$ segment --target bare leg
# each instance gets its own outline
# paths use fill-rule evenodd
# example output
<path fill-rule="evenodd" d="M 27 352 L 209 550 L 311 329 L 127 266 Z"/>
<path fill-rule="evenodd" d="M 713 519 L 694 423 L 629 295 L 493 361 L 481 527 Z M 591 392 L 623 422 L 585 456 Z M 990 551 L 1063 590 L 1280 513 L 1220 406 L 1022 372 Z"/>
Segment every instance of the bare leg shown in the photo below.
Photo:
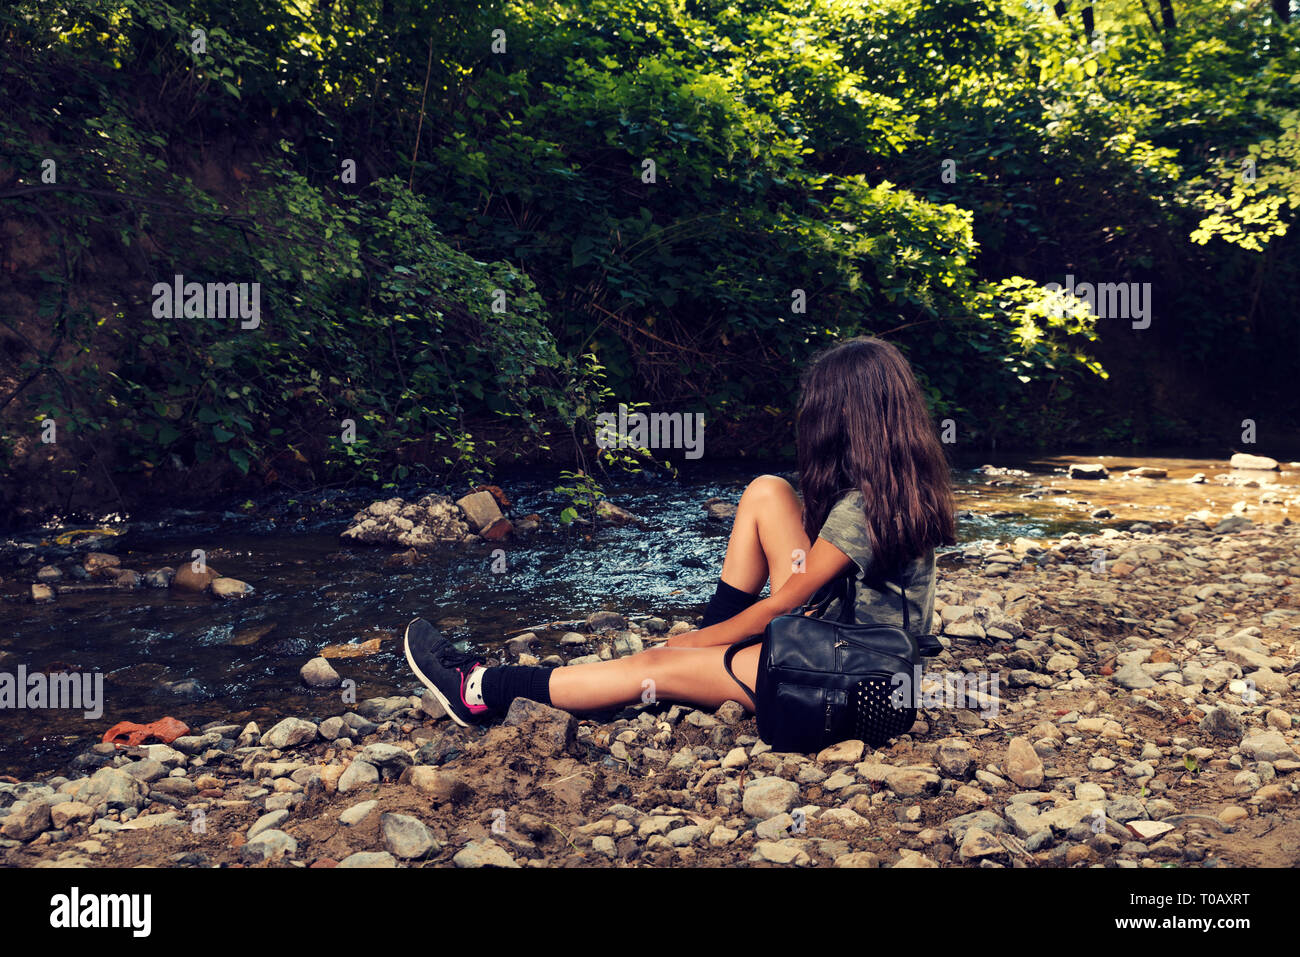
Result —
<path fill-rule="evenodd" d="M 806 555 L 811 546 L 802 525 L 801 504 L 792 486 L 779 476 L 765 475 L 752 480 L 740 499 L 720 577 L 729 585 L 752 594 L 758 593 L 770 577 L 772 591 L 778 591 L 791 574 L 798 555 Z"/>
<path fill-rule="evenodd" d="M 660 646 L 620 659 L 554 669 L 550 677 L 549 690 L 552 705 L 563 710 L 580 712 L 642 701 L 679 700 L 714 709 L 727 700 L 736 700 L 752 710 L 750 700 L 725 671 L 722 662 L 725 646 L 698 648 L 673 648 Z M 755 645 L 739 651 L 731 664 L 737 676 L 753 689 L 756 677 L 759 647 Z"/>
<path fill-rule="evenodd" d="M 640 701 L 680 700 L 711 708 L 731 699 L 753 708 L 746 695 L 726 672 L 722 662 L 725 646 L 702 648 L 657 647 L 620 659 L 555 669 L 550 678 L 549 690 L 553 706 L 572 711 L 591 710 Z M 802 525 L 800 501 L 790 484 L 778 476 L 762 475 L 751 482 L 741 497 L 720 576 L 726 583 L 747 592 L 758 593 L 770 577 L 773 590 L 779 590 L 792 573 L 795 561 L 811 547 Z M 742 681 L 754 688 L 759 650 L 757 645 L 739 651 L 733 661 L 733 669 Z"/>

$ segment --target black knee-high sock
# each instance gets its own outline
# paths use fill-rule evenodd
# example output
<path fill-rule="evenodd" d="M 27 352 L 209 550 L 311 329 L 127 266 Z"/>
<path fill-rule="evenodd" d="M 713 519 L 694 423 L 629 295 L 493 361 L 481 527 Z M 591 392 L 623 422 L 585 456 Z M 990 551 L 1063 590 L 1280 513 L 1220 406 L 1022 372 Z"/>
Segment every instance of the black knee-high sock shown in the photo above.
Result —
<path fill-rule="evenodd" d="M 506 712 L 516 697 L 522 697 L 550 705 L 549 682 L 552 668 L 514 665 L 486 668 L 482 678 L 481 689 L 484 705 L 493 711 Z"/>
<path fill-rule="evenodd" d="M 701 627 L 707 627 L 730 618 L 744 610 L 759 600 L 759 595 L 748 593 L 729 584 L 719 578 L 715 591 L 705 610 Z"/>

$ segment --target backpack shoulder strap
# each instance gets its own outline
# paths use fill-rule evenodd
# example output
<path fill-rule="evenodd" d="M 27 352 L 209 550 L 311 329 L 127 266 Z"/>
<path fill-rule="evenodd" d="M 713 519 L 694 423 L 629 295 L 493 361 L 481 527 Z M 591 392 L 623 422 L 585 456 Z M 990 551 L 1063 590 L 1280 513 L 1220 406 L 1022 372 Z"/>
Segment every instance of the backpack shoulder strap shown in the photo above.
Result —
<path fill-rule="evenodd" d="M 901 569 L 891 575 L 877 574 L 869 583 L 874 589 L 883 593 L 888 592 L 887 583 L 893 583 L 898 587 L 903 611 L 903 630 L 910 632 L 910 616 L 908 596 L 902 570 Z"/>
<path fill-rule="evenodd" d="M 723 664 L 728 674 L 740 687 L 745 693 L 753 704 L 756 714 L 758 709 L 758 704 L 755 691 L 751 689 L 736 676 L 732 668 L 732 660 L 740 650 L 763 641 L 764 636 L 760 634 L 752 636 L 731 644 L 724 653 Z"/>

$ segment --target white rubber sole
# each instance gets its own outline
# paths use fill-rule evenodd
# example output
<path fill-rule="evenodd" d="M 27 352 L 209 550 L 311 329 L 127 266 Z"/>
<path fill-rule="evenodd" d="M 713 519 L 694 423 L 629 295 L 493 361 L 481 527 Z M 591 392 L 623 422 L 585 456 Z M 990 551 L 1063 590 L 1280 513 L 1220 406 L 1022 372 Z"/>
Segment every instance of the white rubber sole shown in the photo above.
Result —
<path fill-rule="evenodd" d="M 450 702 L 444 695 L 416 664 L 411 654 L 409 640 L 409 623 L 404 635 L 404 653 L 409 665 L 414 673 L 442 705 L 447 715 L 461 727 L 468 728 L 469 724 L 458 716 L 451 706 Z"/>

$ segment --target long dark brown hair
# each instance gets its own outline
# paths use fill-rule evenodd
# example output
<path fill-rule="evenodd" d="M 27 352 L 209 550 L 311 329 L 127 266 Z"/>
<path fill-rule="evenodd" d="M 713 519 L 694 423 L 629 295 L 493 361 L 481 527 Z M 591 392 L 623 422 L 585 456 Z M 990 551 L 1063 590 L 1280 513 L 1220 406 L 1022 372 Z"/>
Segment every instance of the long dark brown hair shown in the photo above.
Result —
<path fill-rule="evenodd" d="M 837 499 L 854 488 L 862 490 L 866 526 L 874 559 L 889 572 L 936 546 L 955 543 L 955 516 L 949 468 L 919 386 L 907 361 L 895 346 L 865 335 L 838 344 L 819 355 L 804 374 L 797 420 L 797 448 L 804 526 L 810 539 L 815 539 Z"/>

